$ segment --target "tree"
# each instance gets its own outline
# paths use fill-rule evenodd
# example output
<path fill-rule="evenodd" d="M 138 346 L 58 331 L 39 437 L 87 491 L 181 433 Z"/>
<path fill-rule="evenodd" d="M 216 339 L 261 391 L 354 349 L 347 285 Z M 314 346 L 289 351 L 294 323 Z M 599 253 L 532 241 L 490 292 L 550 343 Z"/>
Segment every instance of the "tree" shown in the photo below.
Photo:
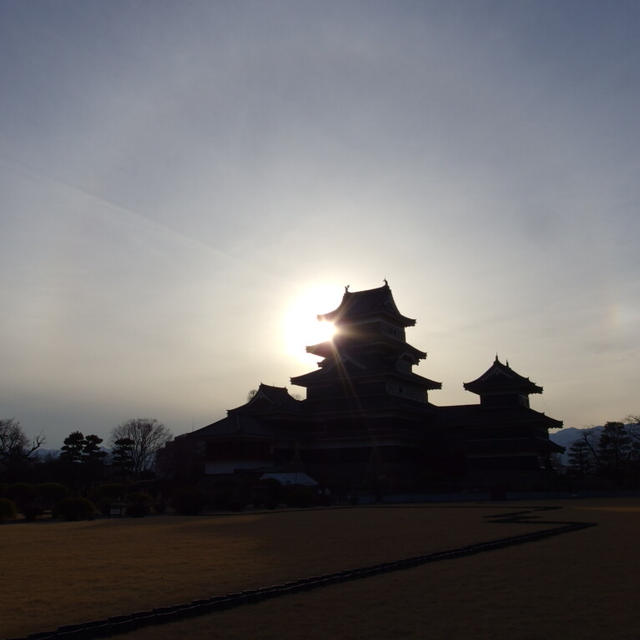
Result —
<path fill-rule="evenodd" d="M 90 434 L 85 437 L 82 452 L 82 465 L 84 470 L 85 482 L 89 485 L 99 482 L 104 477 L 104 462 L 107 452 L 101 448 L 102 438 L 94 434 Z"/>
<path fill-rule="evenodd" d="M 0 471 L 7 475 L 9 479 L 14 479 L 32 459 L 35 452 L 41 447 L 45 440 L 42 434 L 30 441 L 24 433 L 19 421 L 12 418 L 7 419 L 0 419 Z"/>
<path fill-rule="evenodd" d="M 93 434 L 85 436 L 82 452 L 82 460 L 84 463 L 94 467 L 101 465 L 105 456 L 107 455 L 106 451 L 102 450 L 100 446 L 103 441 L 103 439 Z"/>
<path fill-rule="evenodd" d="M 29 458 L 35 451 L 41 447 L 45 440 L 44 436 L 40 435 L 30 441 L 24 433 L 19 421 L 12 418 L 7 419 L 0 419 L 0 460 L 6 460 L 13 457 Z"/>
<path fill-rule="evenodd" d="M 631 455 L 635 462 L 640 462 L 640 415 L 629 415 L 626 419 L 626 426 L 627 432 L 631 440 Z"/>
<path fill-rule="evenodd" d="M 131 438 L 120 438 L 113 443 L 113 447 L 111 452 L 112 458 L 112 464 L 121 475 L 127 476 L 133 472 L 133 451 L 135 443 Z"/>
<path fill-rule="evenodd" d="M 586 476 L 592 474 L 595 469 L 595 460 L 591 449 L 588 443 L 584 438 L 580 438 L 572 443 L 568 452 L 568 462 L 569 470 L 574 474 L 580 476 Z"/>
<path fill-rule="evenodd" d="M 114 428 L 111 434 L 111 441 L 115 446 L 119 440 L 128 439 L 134 441 L 130 452 L 131 458 L 131 470 L 137 474 L 149 469 L 153 466 L 155 455 L 172 437 L 170 430 L 155 419 L 143 418 L 136 418 L 127 421 Z"/>
<path fill-rule="evenodd" d="M 61 471 L 63 475 L 65 483 L 75 490 L 79 489 L 84 483 L 84 470 L 80 468 L 82 464 L 82 453 L 85 442 L 84 434 L 79 431 L 74 431 L 64 439 L 60 455 Z"/>
<path fill-rule="evenodd" d="M 601 435 L 598 446 L 598 450 L 601 468 L 608 475 L 618 478 L 625 470 L 626 464 L 629 460 L 631 452 L 631 440 L 622 422 L 607 422 Z"/>
<path fill-rule="evenodd" d="M 83 458 L 83 451 L 86 441 L 82 432 L 78 431 L 74 431 L 68 436 L 64 440 L 61 450 L 60 459 L 68 463 L 74 463 L 78 464 L 82 462 Z"/>
<path fill-rule="evenodd" d="M 595 464 L 598 468 L 600 465 L 600 459 L 596 447 L 593 442 L 594 438 L 594 431 L 583 428 L 581 436 L 582 440 L 585 444 L 588 449 Z"/>
<path fill-rule="evenodd" d="M 80 485 L 86 487 L 99 480 L 102 474 L 104 462 L 104 457 L 108 454 L 99 447 L 103 440 L 96 435 L 91 434 L 86 436 L 80 431 L 73 431 L 65 440 L 61 450 L 60 459 L 68 482 L 75 486 Z"/>

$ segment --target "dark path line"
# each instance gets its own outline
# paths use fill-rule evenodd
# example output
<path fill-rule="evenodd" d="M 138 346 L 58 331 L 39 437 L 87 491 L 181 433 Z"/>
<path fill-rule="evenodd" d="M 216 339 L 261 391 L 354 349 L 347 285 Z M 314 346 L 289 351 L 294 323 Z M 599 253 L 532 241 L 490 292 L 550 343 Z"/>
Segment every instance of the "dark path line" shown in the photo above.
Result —
<path fill-rule="evenodd" d="M 454 559 L 536 541 L 596 526 L 593 522 L 538 520 L 535 514 L 561 508 L 541 506 L 515 512 L 498 514 L 486 517 L 492 522 L 555 525 L 550 528 L 528 533 L 465 546 L 439 552 L 317 576 L 313 576 L 286 583 L 233 593 L 166 607 L 79 624 L 63 626 L 53 631 L 36 633 L 12 640 L 53 640 L 63 639 L 86 640 L 129 632 L 146 626 L 157 625 L 211 613 L 287 595 L 395 571 L 416 567 L 433 562 Z"/>

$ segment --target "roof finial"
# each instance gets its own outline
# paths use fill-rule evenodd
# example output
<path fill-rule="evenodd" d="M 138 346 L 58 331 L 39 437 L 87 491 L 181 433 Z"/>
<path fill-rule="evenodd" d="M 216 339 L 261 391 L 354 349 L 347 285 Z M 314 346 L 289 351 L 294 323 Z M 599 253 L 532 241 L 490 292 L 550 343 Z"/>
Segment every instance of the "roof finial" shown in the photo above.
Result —
<path fill-rule="evenodd" d="M 388 288 L 388 282 L 386 278 L 387 277 L 383 278 L 383 281 L 386 287 L 387 286 Z"/>
<path fill-rule="evenodd" d="M 350 284 L 349 286 L 349 284 L 345 286 L 345 293 L 348 293 L 349 291 Z"/>
<path fill-rule="evenodd" d="M 499 362 L 498 353 L 496 353 L 494 362 Z"/>

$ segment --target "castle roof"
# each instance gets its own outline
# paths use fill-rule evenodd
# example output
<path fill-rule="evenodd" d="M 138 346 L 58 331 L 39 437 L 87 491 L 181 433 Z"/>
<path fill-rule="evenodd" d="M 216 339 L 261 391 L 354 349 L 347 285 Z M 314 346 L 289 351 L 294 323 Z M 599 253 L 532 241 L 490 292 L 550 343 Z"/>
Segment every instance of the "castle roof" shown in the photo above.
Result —
<path fill-rule="evenodd" d="M 466 405 L 438 405 L 439 419 L 441 424 L 453 427 L 463 425 L 467 427 L 498 427 L 508 425 L 539 424 L 548 429 L 560 429 L 563 425 L 562 421 L 552 418 L 544 413 L 534 410 L 528 407 L 487 407 L 477 404 L 470 404 Z"/>
<path fill-rule="evenodd" d="M 490 368 L 475 380 L 463 384 L 464 389 L 477 394 L 494 393 L 515 392 L 525 394 L 542 393 L 543 388 L 530 381 L 528 377 L 524 377 L 512 370 L 509 366 L 508 361 L 504 364 L 500 362 L 497 355 Z"/>
<path fill-rule="evenodd" d="M 384 352 L 400 352 L 408 354 L 418 360 L 426 358 L 427 354 L 404 341 L 389 335 L 372 333 L 370 334 L 351 331 L 345 335 L 338 333 L 329 340 L 317 344 L 306 346 L 306 352 L 325 358 L 334 356 L 336 351 L 341 352 L 343 345 L 353 347 L 354 343 L 369 346 L 374 346 L 380 349 Z"/>
<path fill-rule="evenodd" d="M 317 319 L 331 321 L 337 324 L 361 320 L 381 315 L 385 316 L 394 322 L 405 327 L 414 326 L 416 321 L 401 314 L 398 309 L 393 298 L 390 287 L 386 281 L 382 287 L 361 291 L 351 292 L 346 288 L 340 305 L 334 310 L 325 314 L 319 314 Z"/>
<path fill-rule="evenodd" d="M 291 383 L 300 386 L 307 387 L 316 384 L 324 384 L 343 379 L 345 375 L 352 379 L 357 378 L 361 380 L 366 379 L 372 379 L 389 378 L 419 385 L 427 390 L 441 389 L 442 384 L 411 372 L 404 372 L 396 370 L 369 370 L 364 367 L 360 368 L 349 359 L 341 359 L 340 366 L 334 361 L 327 366 L 315 370 L 309 373 L 291 378 Z M 335 371 L 341 372 L 336 379 Z"/>
<path fill-rule="evenodd" d="M 215 437 L 220 438 L 238 437 L 253 438 L 271 438 L 275 437 L 275 433 L 272 427 L 257 419 L 252 418 L 251 416 L 238 413 L 234 413 L 220 420 L 188 434 L 183 434 L 188 437 L 207 438 Z"/>
<path fill-rule="evenodd" d="M 301 411 L 302 402 L 291 396 L 286 388 L 273 386 L 260 383 L 256 392 L 247 403 L 228 411 L 229 414 L 237 413 L 256 414 L 288 412 L 296 413 Z"/>

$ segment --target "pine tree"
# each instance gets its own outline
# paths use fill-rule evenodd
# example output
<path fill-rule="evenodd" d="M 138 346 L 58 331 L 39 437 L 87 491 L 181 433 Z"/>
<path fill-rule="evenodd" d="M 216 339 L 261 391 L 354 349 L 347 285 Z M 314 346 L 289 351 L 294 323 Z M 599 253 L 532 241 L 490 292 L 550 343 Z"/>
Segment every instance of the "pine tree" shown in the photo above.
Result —
<path fill-rule="evenodd" d="M 624 424 L 620 422 L 607 422 L 601 435 L 598 447 L 598 452 L 601 468 L 604 473 L 614 478 L 619 479 L 624 472 L 630 459 L 631 451 L 631 439 L 628 434 Z"/>
<path fill-rule="evenodd" d="M 100 445 L 104 440 L 96 435 L 91 434 L 91 435 L 86 436 L 82 451 L 82 461 L 91 465 L 99 464 L 107 454 L 104 450 L 101 449 Z"/>
<path fill-rule="evenodd" d="M 568 455 L 569 469 L 574 475 L 585 476 L 591 475 L 595 471 L 596 463 L 591 449 L 588 442 L 583 437 L 573 442 L 569 449 Z"/>
<path fill-rule="evenodd" d="M 75 431 L 65 438 L 63 446 L 61 450 L 60 458 L 66 462 L 71 463 L 81 463 L 83 460 L 83 450 L 86 442 L 83 433 L 79 431 Z"/>
<path fill-rule="evenodd" d="M 631 440 L 631 457 L 636 464 L 636 467 L 640 462 L 640 415 L 631 415 L 626 418 L 627 423 L 625 426 L 628 434 Z"/>
<path fill-rule="evenodd" d="M 127 475 L 131 474 L 133 470 L 134 450 L 135 442 L 130 438 L 121 438 L 114 441 L 114 445 L 111 452 L 112 458 L 112 465 L 123 475 Z"/>

